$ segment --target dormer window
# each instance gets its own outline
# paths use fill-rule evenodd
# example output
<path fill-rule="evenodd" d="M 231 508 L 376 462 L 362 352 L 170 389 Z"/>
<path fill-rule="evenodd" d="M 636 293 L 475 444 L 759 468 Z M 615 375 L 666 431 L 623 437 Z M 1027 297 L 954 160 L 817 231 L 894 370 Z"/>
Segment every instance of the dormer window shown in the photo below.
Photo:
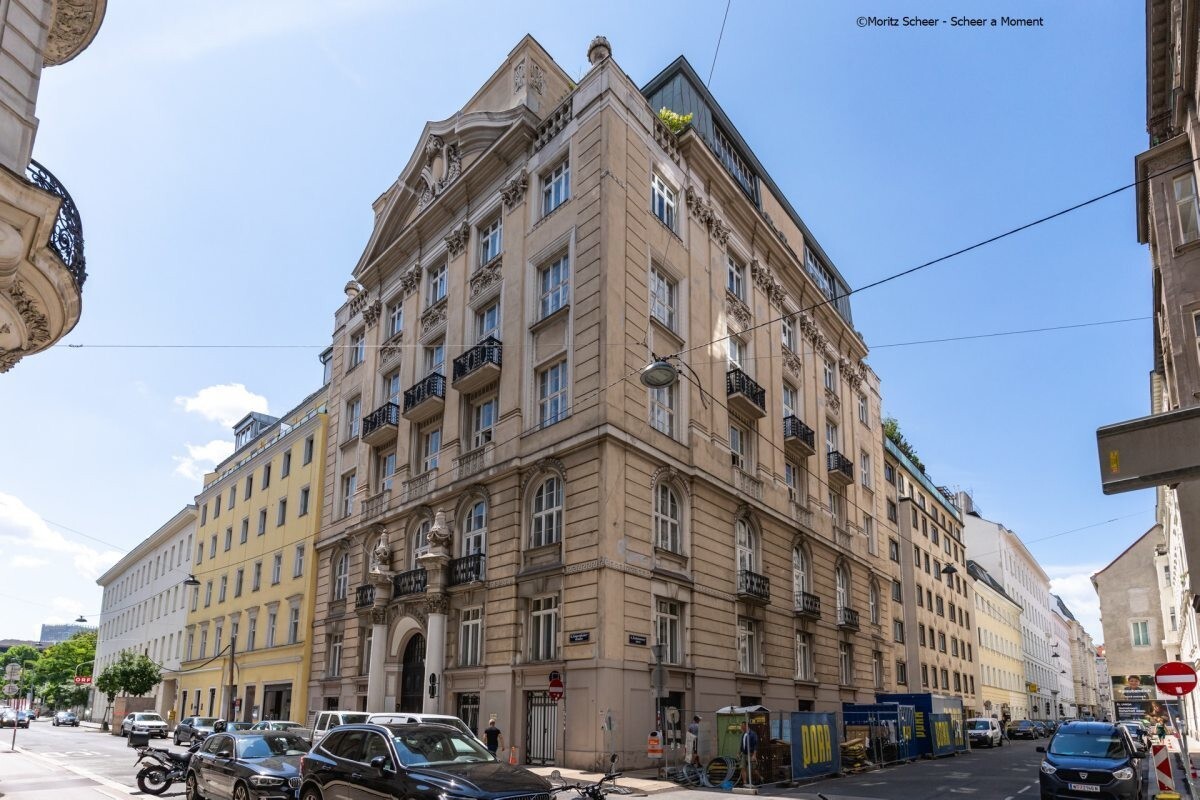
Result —
<path fill-rule="evenodd" d="M 239 449 L 246 445 L 253 439 L 255 434 L 253 420 L 250 420 L 242 427 L 235 432 L 235 449 Z"/>

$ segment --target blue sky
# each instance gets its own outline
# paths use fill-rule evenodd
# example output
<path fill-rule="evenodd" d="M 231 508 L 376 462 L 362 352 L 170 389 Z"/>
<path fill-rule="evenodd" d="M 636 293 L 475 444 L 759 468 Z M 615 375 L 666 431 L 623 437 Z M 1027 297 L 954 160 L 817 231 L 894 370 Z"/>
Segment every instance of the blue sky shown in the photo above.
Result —
<path fill-rule="evenodd" d="M 26 360 L 0 379 L 0 418 L 8 421 L 0 464 L 0 557 L 6 565 L 4 637 L 35 638 L 41 623 L 99 614 L 98 573 L 166 521 L 200 489 L 199 474 L 230 447 L 230 423 L 250 408 L 281 414 L 320 383 L 319 351 L 329 342 L 334 308 L 371 231 L 371 205 L 407 162 L 424 121 L 450 116 L 498 66 L 522 35 L 531 32 L 572 76 L 582 74 L 591 37 L 606 34 L 620 66 L 641 85 L 682 52 L 705 77 L 712 64 L 726 2 L 563 4 L 281 0 L 123 1 L 110 4 L 98 38 L 77 60 L 43 73 L 35 156 L 61 179 L 82 209 L 89 274 L 80 323 L 62 347 Z M 732 2 L 711 83 L 714 94 L 852 286 L 863 285 L 1129 183 L 1134 155 L 1144 149 L 1144 11 L 1139 3 L 1029 3 L 1017 12 L 1043 15 L 1044 28 L 859 28 L 859 14 L 960 15 L 962 3 Z M 1152 350 L 1149 320 L 1042 334 L 873 350 L 869 361 L 882 379 L 885 413 L 895 415 L 937 483 L 970 489 L 986 515 L 1019 532 L 1097 642 L 1103 639 L 1088 578 L 1154 523 L 1151 491 L 1105 498 L 1099 488 L 1094 433 L 1097 426 L 1147 413 Z M 870 345 L 1149 316 L 1149 258 L 1136 241 L 1134 193 L 1129 192 L 853 298 L 854 320 Z M 971 3 L 979 17 L 1014 12 L 1003 4 Z"/>

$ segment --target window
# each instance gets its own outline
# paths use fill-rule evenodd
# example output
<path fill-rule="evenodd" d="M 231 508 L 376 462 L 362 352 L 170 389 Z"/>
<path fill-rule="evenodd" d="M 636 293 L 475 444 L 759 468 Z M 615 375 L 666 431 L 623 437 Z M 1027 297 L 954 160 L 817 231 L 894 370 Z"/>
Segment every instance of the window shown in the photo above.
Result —
<path fill-rule="evenodd" d="M 281 468 L 281 478 L 287 478 L 290 474 L 292 455 L 290 450 L 283 454 Z"/>
<path fill-rule="evenodd" d="M 757 673 L 759 669 L 759 650 L 760 646 L 757 621 L 746 617 L 739 616 L 737 622 L 737 636 L 738 670 L 745 673 Z"/>
<path fill-rule="evenodd" d="M 541 426 L 548 426 L 566 418 L 567 414 L 567 388 L 568 384 L 567 361 L 563 360 L 539 372 L 538 376 L 539 396 L 539 417 Z"/>
<path fill-rule="evenodd" d="M 846 642 L 839 642 L 839 682 L 844 685 L 848 685 L 852 683 L 853 677 L 853 650 L 851 645 Z"/>
<path fill-rule="evenodd" d="M 498 299 L 475 313 L 475 327 L 476 341 L 480 342 L 490 337 L 498 338 L 500 331 L 500 305 Z"/>
<path fill-rule="evenodd" d="M 502 245 L 502 224 L 501 219 L 498 215 L 486 225 L 479 229 L 479 266 L 486 265 L 500 254 Z"/>
<path fill-rule="evenodd" d="M 434 428 L 422 433 L 422 452 L 421 473 L 427 473 L 437 469 L 439 464 L 439 455 L 441 447 L 441 428 Z"/>
<path fill-rule="evenodd" d="M 656 644 L 663 646 L 662 662 L 668 664 L 681 664 L 683 659 L 682 644 L 682 616 L 681 605 L 676 601 L 658 598 L 656 603 L 654 623 Z"/>
<path fill-rule="evenodd" d="M 487 506 L 485 502 L 479 501 L 472 505 L 467 514 L 463 525 L 462 548 L 462 555 L 466 556 L 486 552 L 487 522 Z"/>
<path fill-rule="evenodd" d="M 676 327 L 677 299 L 677 283 L 656 265 L 651 267 L 650 274 L 650 315 L 669 329 L 674 331 Z"/>
<path fill-rule="evenodd" d="M 257 615 L 249 617 L 248 623 L 247 642 L 246 641 L 247 650 L 252 650 L 255 648 L 257 627 Z"/>
<path fill-rule="evenodd" d="M 360 331 L 352 335 L 348 355 L 348 371 L 360 365 L 365 359 L 365 331 Z"/>
<path fill-rule="evenodd" d="M 349 560 L 349 553 L 343 552 L 336 559 L 334 563 L 333 600 L 345 600 L 348 594 L 349 576 L 348 564 Z"/>
<path fill-rule="evenodd" d="M 893 633 L 894 641 L 898 643 L 903 643 L 905 640 L 904 621 L 895 619 L 893 621 Z"/>
<path fill-rule="evenodd" d="M 428 519 L 424 519 L 417 527 L 412 538 L 411 546 L 410 550 L 412 567 L 416 568 L 418 565 L 418 558 L 429 551 L 429 533 L 432 527 L 432 521 Z"/>
<path fill-rule="evenodd" d="M 730 330 L 726 339 L 727 361 L 729 369 L 737 369 L 745 371 L 745 366 L 747 362 L 747 345 Z"/>
<path fill-rule="evenodd" d="M 666 386 L 649 389 L 650 424 L 656 430 L 669 436 L 675 436 L 675 413 L 678 384 L 673 384 Z"/>
<path fill-rule="evenodd" d="M 919 631 L 919 639 L 918 639 L 920 647 L 927 647 L 926 626 L 923 624 L 919 624 L 918 633 Z M 918 591 L 918 597 L 922 594 Z"/>
<path fill-rule="evenodd" d="M 862 486 L 866 488 L 872 488 L 873 481 L 872 472 L 871 457 L 869 453 L 865 451 L 860 451 L 860 473 Z"/>
<path fill-rule="evenodd" d="M 884 475 L 886 482 L 892 485 L 895 485 L 895 469 L 893 465 L 885 462 Z"/>
<path fill-rule="evenodd" d="M 236 598 L 241 596 L 243 592 L 244 578 L 244 568 L 240 568 L 235 572 L 234 589 L 234 597 Z"/>
<path fill-rule="evenodd" d="M 867 425 L 869 422 L 868 403 L 866 395 L 860 394 L 858 397 L 858 416 L 860 423 Z"/>
<path fill-rule="evenodd" d="M 353 471 L 342 477 L 342 505 L 341 509 L 343 517 L 351 515 L 354 509 L 354 496 L 356 489 L 356 473 Z"/>
<path fill-rule="evenodd" d="M 239 541 L 240 544 L 245 544 L 248 540 L 248 536 L 249 522 L 248 518 L 244 518 L 241 522 Z"/>
<path fill-rule="evenodd" d="M 840 610 L 849 607 L 850 593 L 850 576 L 845 564 L 839 564 L 835 570 L 835 588 L 836 604 L 839 611 L 839 620 L 840 618 Z"/>
<path fill-rule="evenodd" d="M 791 315 L 782 318 L 781 323 L 781 339 L 783 347 L 794 353 L 798 350 L 796 342 L 795 324 Z"/>
<path fill-rule="evenodd" d="M 207 654 L 208 632 L 207 626 L 201 629 L 200 646 L 200 658 L 204 658 Z"/>
<path fill-rule="evenodd" d="M 218 538 L 216 534 L 213 534 L 210 539 L 209 557 L 210 559 L 215 557 L 217 550 L 217 540 Z"/>
<path fill-rule="evenodd" d="M 390 338 L 398 334 L 403 330 L 404 324 L 404 314 L 401 300 L 397 299 L 394 303 L 389 306 L 389 311 L 387 329 L 387 336 Z"/>
<path fill-rule="evenodd" d="M 253 567 L 252 578 L 252 591 L 256 591 L 260 589 L 261 585 L 262 571 L 262 561 L 256 561 Z"/>
<path fill-rule="evenodd" d="M 745 571 L 758 572 L 758 555 L 757 536 L 753 527 L 743 517 L 735 521 L 735 547 L 736 565 L 739 572 Z"/>
<path fill-rule="evenodd" d="M 444 375 L 445 351 L 444 340 L 440 340 L 424 348 L 424 357 L 425 371 L 427 375 L 435 374 Z"/>
<path fill-rule="evenodd" d="M 220 579 L 218 594 L 218 603 L 222 603 L 226 600 L 228 581 L 228 576 L 222 575 Z"/>
<path fill-rule="evenodd" d="M 531 613 L 530 637 L 531 645 L 531 661 L 551 660 L 557 657 L 558 600 L 557 596 L 548 596 L 532 600 Z"/>
<path fill-rule="evenodd" d="M 876 624 L 880 623 L 879 594 L 878 585 L 873 581 L 869 584 L 868 598 L 869 618 L 871 623 Z"/>
<path fill-rule="evenodd" d="M 259 535 L 264 535 L 266 531 L 267 517 L 267 512 L 265 508 L 259 510 L 258 518 L 257 533 Z"/>
<path fill-rule="evenodd" d="M 949 689 L 948 670 L 945 668 L 940 669 L 941 675 L 942 689 Z"/>
<path fill-rule="evenodd" d="M 272 568 L 272 576 L 271 580 L 273 586 L 279 583 L 281 579 L 282 565 L 282 553 L 277 553 L 273 555 Z"/>
<path fill-rule="evenodd" d="M 362 403 L 360 398 L 357 397 L 347 402 L 346 407 L 346 420 L 347 418 L 346 430 L 347 438 L 352 439 L 358 436 L 360 431 Z"/>
<path fill-rule="evenodd" d="M 892 522 L 898 522 L 898 508 L 896 503 L 889 499 L 886 505 L 887 512 L 886 510 L 888 520 Z"/>
<path fill-rule="evenodd" d="M 253 475 L 248 475 L 245 480 L 244 487 L 244 495 L 243 499 L 248 499 L 251 497 L 253 489 Z"/>
<path fill-rule="evenodd" d="M 312 462 L 314 451 L 314 437 L 310 436 L 305 439 L 303 454 L 302 462 L 304 466 Z"/>
<path fill-rule="evenodd" d="M 232 509 L 236 501 L 236 497 L 237 491 L 236 486 L 231 486 L 228 498 L 228 503 L 227 508 Z"/>
<path fill-rule="evenodd" d="M 570 264 L 568 254 L 564 254 L 539 270 L 539 318 L 544 318 L 549 316 L 565 306 L 569 301 Z"/>
<path fill-rule="evenodd" d="M 824 382 L 824 387 L 827 391 L 836 392 L 837 387 L 836 380 L 836 367 L 833 361 L 824 358 L 823 380 Z"/>
<path fill-rule="evenodd" d="M 274 610 L 270 610 L 268 614 L 266 645 L 268 647 L 272 647 L 275 645 L 277 622 L 277 612 Z"/>
<path fill-rule="evenodd" d="M 748 456 L 748 435 L 745 429 L 738 425 L 730 424 L 730 445 L 731 463 L 736 468 L 744 470 L 747 468 Z"/>
<path fill-rule="evenodd" d="M 219 494 L 213 501 L 213 519 L 219 518 L 221 509 L 221 497 Z"/>
<path fill-rule="evenodd" d="M 565 159 L 555 167 L 542 175 L 542 216 L 547 215 L 556 209 L 570 197 L 570 174 L 568 160 Z"/>
<path fill-rule="evenodd" d="M 213 583 L 211 580 L 206 582 L 205 593 L 205 597 L 204 606 L 207 607 L 211 606 L 212 598 Z"/>
<path fill-rule="evenodd" d="M 739 299 L 745 300 L 745 289 L 746 285 L 745 274 L 745 265 L 738 261 L 732 254 L 727 254 L 727 291 Z"/>
<path fill-rule="evenodd" d="M 293 570 L 293 578 L 297 578 L 303 575 L 305 552 L 306 548 L 304 544 L 298 544 L 295 548 Z"/>
<path fill-rule="evenodd" d="M 340 634 L 334 634 L 330 638 L 327 673 L 327 677 L 340 677 L 342 666 L 343 644 L 343 636 Z"/>
<path fill-rule="evenodd" d="M 1200 207 L 1197 202 L 1197 193 L 1194 175 L 1190 172 L 1173 179 L 1174 191 L 1181 236 L 1181 243 L 1190 242 L 1200 237 Z"/>
<path fill-rule="evenodd" d="M 879 651 L 872 651 L 872 670 L 873 684 L 875 688 L 883 688 L 883 654 Z"/>
<path fill-rule="evenodd" d="M 651 182 L 651 209 L 655 216 L 672 231 L 676 231 L 676 218 L 677 214 L 675 190 L 669 186 L 663 178 L 654 172 Z"/>
<path fill-rule="evenodd" d="M 201 514 L 200 526 L 206 525 L 208 513 L 208 507 L 207 503 L 203 503 L 200 508 Z"/>
<path fill-rule="evenodd" d="M 899 542 L 894 539 L 889 539 L 889 559 L 897 563 L 900 563 L 900 549 Z"/>
<path fill-rule="evenodd" d="M 810 572 L 809 563 L 806 551 L 801 546 L 795 546 L 792 552 L 792 573 L 794 593 L 798 594 L 809 590 L 809 578 Z M 797 609 L 801 608 L 801 600 L 797 595 L 795 605 Z"/>
<path fill-rule="evenodd" d="M 458 666 L 479 666 L 482 662 L 482 609 L 476 606 L 475 608 L 465 609 L 462 613 L 459 632 Z"/>
<path fill-rule="evenodd" d="M 223 550 L 227 551 L 231 550 L 232 544 L 233 532 L 232 525 L 226 529 L 224 540 L 224 545 Z"/>
<path fill-rule="evenodd" d="M 957 637 L 951 637 L 950 641 L 951 645 L 951 654 L 955 657 L 959 657 L 959 643 Z"/>
<path fill-rule="evenodd" d="M 928 665 L 922 664 L 921 667 L 921 674 L 922 676 L 921 681 L 923 687 L 929 687 L 929 682 Z"/>
<path fill-rule="evenodd" d="M 901 581 L 893 580 L 891 594 L 892 600 L 898 603 L 902 602 L 902 586 Z"/>
<path fill-rule="evenodd" d="M 800 467 L 795 463 L 786 459 L 784 478 L 788 493 L 788 497 L 790 501 L 799 503 L 803 497 L 800 486 L 801 472 Z"/>
<path fill-rule="evenodd" d="M 782 406 L 784 418 L 795 416 L 799 416 L 796 409 L 799 408 L 799 395 L 797 389 L 791 384 L 784 382 L 782 388 Z"/>
<path fill-rule="evenodd" d="M 477 449 L 493 441 L 497 407 L 497 400 L 495 397 L 477 402 L 471 406 L 471 439 L 472 449 Z"/>
<path fill-rule="evenodd" d="M 874 520 L 870 515 L 863 515 L 862 522 L 862 530 L 867 542 L 867 549 L 869 554 L 874 555 L 878 555 L 878 550 Z"/>
<path fill-rule="evenodd" d="M 298 516 L 302 517 L 308 514 L 310 497 L 310 487 L 304 487 L 300 490 L 299 499 L 299 507 Z"/>
<path fill-rule="evenodd" d="M 897 684 L 902 685 L 908 685 L 907 673 L 906 662 L 902 661 L 895 661 L 896 679 Z"/>
<path fill-rule="evenodd" d="M 426 273 L 427 281 L 426 294 L 427 306 L 433 306 L 445 298 L 447 293 L 447 264 L 443 262 L 429 268 Z"/>
<path fill-rule="evenodd" d="M 549 477 L 539 486 L 534 495 L 532 508 L 531 547 L 539 547 L 559 542 L 561 538 L 563 515 L 563 490 L 561 480 L 557 477 Z"/>
<path fill-rule="evenodd" d="M 1131 644 L 1135 647 L 1145 647 L 1150 645 L 1150 641 L 1148 627 L 1148 621 L 1144 620 L 1138 621 L 1131 621 Z"/>
<path fill-rule="evenodd" d="M 840 435 L 838 425 L 832 422 L 826 421 L 826 437 L 827 453 L 840 452 Z"/>
<path fill-rule="evenodd" d="M 277 510 L 277 521 L 276 523 L 277 527 L 284 525 L 286 520 L 287 502 L 287 498 L 281 498 L 278 503 Z"/>
<path fill-rule="evenodd" d="M 943 653 L 947 653 L 947 645 L 946 636 L 944 632 L 938 632 L 937 636 L 938 646 L 938 650 Z"/>
<path fill-rule="evenodd" d="M 654 528 L 655 532 L 654 545 L 661 549 L 676 553 L 682 553 L 681 532 L 681 510 L 676 492 L 669 484 L 660 483 L 655 491 L 654 500 Z"/>
<path fill-rule="evenodd" d="M 813 648 L 811 635 L 805 632 L 797 632 L 795 637 L 796 679 L 801 680 L 813 680 Z"/>

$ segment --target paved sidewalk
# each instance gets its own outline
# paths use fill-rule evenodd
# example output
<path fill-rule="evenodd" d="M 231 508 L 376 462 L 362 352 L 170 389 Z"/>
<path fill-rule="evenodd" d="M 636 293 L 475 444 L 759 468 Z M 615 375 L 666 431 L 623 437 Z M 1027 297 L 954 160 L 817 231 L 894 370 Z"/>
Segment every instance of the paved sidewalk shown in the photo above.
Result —
<path fill-rule="evenodd" d="M 124 800 L 133 794 L 133 790 L 103 778 L 86 774 L 79 770 L 54 764 L 18 746 L 16 751 L 6 744 L 0 748 L 0 796 L 6 800 L 101 800 Z"/>

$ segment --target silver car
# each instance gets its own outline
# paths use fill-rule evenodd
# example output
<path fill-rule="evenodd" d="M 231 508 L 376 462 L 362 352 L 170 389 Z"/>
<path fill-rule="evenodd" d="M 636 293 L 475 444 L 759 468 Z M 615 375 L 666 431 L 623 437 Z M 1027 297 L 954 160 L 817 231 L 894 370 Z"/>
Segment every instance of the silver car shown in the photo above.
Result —
<path fill-rule="evenodd" d="M 141 733 L 166 739 L 168 735 L 168 723 L 156 712 L 132 712 L 126 716 L 121 725 L 121 735 L 126 737 L 131 733 Z"/>

